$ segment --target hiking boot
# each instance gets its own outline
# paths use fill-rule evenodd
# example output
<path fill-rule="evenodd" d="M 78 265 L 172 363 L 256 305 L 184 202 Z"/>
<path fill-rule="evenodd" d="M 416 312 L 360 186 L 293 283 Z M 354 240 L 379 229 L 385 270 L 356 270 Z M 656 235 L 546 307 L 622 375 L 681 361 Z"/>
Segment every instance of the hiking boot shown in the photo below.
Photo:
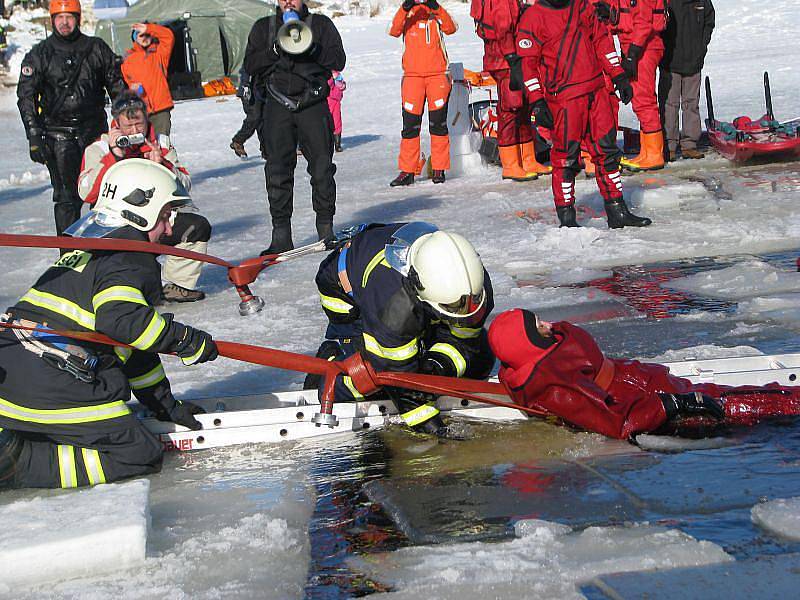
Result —
<path fill-rule="evenodd" d="M 395 179 L 391 181 L 389 185 L 392 187 L 405 186 L 412 185 L 414 182 L 414 174 L 412 173 L 401 171 Z"/>
<path fill-rule="evenodd" d="M 556 207 L 557 215 L 560 223 L 560 227 L 580 227 L 576 220 L 576 210 L 573 204 L 569 206 L 560 206 Z"/>
<path fill-rule="evenodd" d="M 640 217 L 635 215 L 630 212 L 623 198 L 618 198 L 605 202 L 605 207 L 607 218 L 609 228 L 615 229 L 627 226 L 638 227 L 643 227 L 648 226 L 653 222 L 648 218 Z"/>
<path fill-rule="evenodd" d="M 432 183 L 437 184 L 444 183 L 446 179 L 445 172 L 444 170 L 440 170 L 436 169 L 438 170 L 433 170 L 432 175 Z"/>
<path fill-rule="evenodd" d="M 682 150 L 682 155 L 684 159 L 701 159 L 705 157 L 704 153 L 694 148 L 689 148 L 691 149 L 686 149 Z"/>
<path fill-rule="evenodd" d="M 243 144 L 235 140 L 231 142 L 230 147 L 235 153 L 238 157 L 243 158 L 247 158 L 248 156 Z"/>
<path fill-rule="evenodd" d="M 197 290 L 191 290 L 173 283 L 167 283 L 162 288 L 162 296 L 165 302 L 193 302 L 203 300 L 205 296 L 204 292 Z"/>
<path fill-rule="evenodd" d="M 0 429 L 0 489 L 9 488 L 13 487 L 16 473 L 17 462 L 22 451 L 23 442 L 21 438 L 13 431 L 5 429 Z"/>
<path fill-rule="evenodd" d="M 269 247 L 260 253 L 260 256 L 263 256 L 273 254 L 279 254 L 294 249 L 292 238 L 291 224 L 273 225 L 272 234 L 272 239 Z"/>
<path fill-rule="evenodd" d="M 341 143 L 341 134 L 334 134 L 334 146 L 335 152 L 342 152 L 343 150 Z"/>

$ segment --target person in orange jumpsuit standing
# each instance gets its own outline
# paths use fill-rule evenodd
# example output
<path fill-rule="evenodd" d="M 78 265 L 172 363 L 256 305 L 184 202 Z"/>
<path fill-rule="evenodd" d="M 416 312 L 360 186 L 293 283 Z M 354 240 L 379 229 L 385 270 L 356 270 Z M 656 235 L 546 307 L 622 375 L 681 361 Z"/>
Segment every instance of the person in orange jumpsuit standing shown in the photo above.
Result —
<path fill-rule="evenodd" d="M 169 135 L 171 128 L 171 111 L 174 105 L 167 78 L 168 67 L 174 43 L 174 35 L 169 28 L 151 23 L 137 23 L 132 26 L 132 36 L 133 44 L 121 66 L 123 76 L 129 87 L 145 100 L 148 110 L 148 119 L 157 135 Z"/>
<path fill-rule="evenodd" d="M 664 54 L 664 45 L 661 34 L 666 28 L 667 17 L 666 0 L 609 0 L 597 3 L 595 9 L 599 18 L 610 25 L 613 33 L 618 36 L 623 56 L 622 65 L 632 83 L 634 93 L 632 106 L 640 125 L 640 155 L 630 159 L 622 159 L 621 165 L 632 171 L 644 171 L 664 168 L 664 140 L 656 92 L 656 70 Z"/>
<path fill-rule="evenodd" d="M 540 164 L 536 159 L 531 120 L 532 107 L 522 92 L 522 83 L 518 82 L 516 91 L 510 89 L 511 65 L 521 60 L 515 50 L 516 45 L 515 38 L 517 25 L 521 11 L 519 0 L 498 0 L 489 7 L 484 0 L 473 0 L 470 13 L 475 22 L 477 35 L 484 41 L 483 69 L 490 73 L 496 83 L 498 99 L 497 108 L 497 139 L 502 170 L 502 178 L 517 181 L 535 180 L 541 174 L 549 174 L 553 169 Z"/>
<path fill-rule="evenodd" d="M 401 147 L 398 161 L 399 175 L 389 184 L 393 187 L 414 184 L 414 176 L 418 169 L 420 154 L 420 132 L 425 102 L 427 98 L 431 143 L 431 165 L 433 172 L 432 179 L 433 183 L 444 183 L 446 170 L 450 168 L 449 143 L 447 124 L 448 102 L 451 86 L 448 74 L 448 59 L 442 35 L 451 35 L 458 28 L 450 15 L 434 0 L 428 0 L 423 3 L 405 0 L 394 16 L 389 32 L 392 37 L 403 36 L 405 48 L 402 61 L 404 74 L 402 82 L 403 124 Z"/>

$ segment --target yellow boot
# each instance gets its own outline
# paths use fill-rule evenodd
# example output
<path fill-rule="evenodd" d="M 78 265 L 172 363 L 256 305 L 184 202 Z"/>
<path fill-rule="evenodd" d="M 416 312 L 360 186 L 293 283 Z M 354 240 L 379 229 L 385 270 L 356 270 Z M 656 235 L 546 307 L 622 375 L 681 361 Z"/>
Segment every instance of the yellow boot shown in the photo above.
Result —
<path fill-rule="evenodd" d="M 538 178 L 538 174 L 534 172 L 528 172 L 522 167 L 519 146 L 515 145 L 511 146 L 503 146 L 499 147 L 499 154 L 502 166 L 502 178 L 517 181 L 531 181 Z"/>
<path fill-rule="evenodd" d="M 519 145 L 522 168 L 528 173 L 535 173 L 538 175 L 550 174 L 552 171 L 552 167 L 543 165 L 536 160 L 535 146 L 532 141 Z"/>
<path fill-rule="evenodd" d="M 662 169 L 665 164 L 663 152 L 664 150 L 664 140 L 662 131 L 651 133 L 640 133 L 641 146 L 642 150 L 638 157 L 631 159 L 621 159 L 620 165 L 634 172 L 641 171 L 646 171 Z"/>

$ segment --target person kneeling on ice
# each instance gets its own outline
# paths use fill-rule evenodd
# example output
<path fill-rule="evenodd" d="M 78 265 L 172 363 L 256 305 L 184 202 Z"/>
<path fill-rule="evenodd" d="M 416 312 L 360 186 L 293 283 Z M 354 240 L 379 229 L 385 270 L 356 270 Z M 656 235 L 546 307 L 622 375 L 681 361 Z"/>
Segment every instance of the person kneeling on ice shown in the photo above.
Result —
<path fill-rule="evenodd" d="M 326 337 L 316 356 L 332 360 L 343 359 L 357 352 L 377 371 L 398 371 L 480 379 L 487 378 L 495 362 L 488 346 L 484 324 L 494 305 L 491 282 L 474 247 L 462 235 L 443 231 L 426 222 L 362 225 L 321 263 L 316 279 L 323 309 L 329 320 Z M 430 396 L 406 390 L 384 388 L 397 403 L 405 423 L 417 430 L 444 435 L 448 432 Z M 350 377 L 339 374 L 335 383 L 335 402 L 363 399 Z M 321 387 L 319 377 L 311 375 L 306 379 L 305 389 Z"/>
<path fill-rule="evenodd" d="M 580 147 L 584 143 L 594 164 L 597 184 L 603 197 L 609 228 L 648 226 L 652 220 L 632 215 L 624 201 L 619 167 L 622 154 L 616 143 L 616 121 L 614 109 L 605 88 L 603 72 L 611 79 L 623 103 L 628 104 L 633 96 L 632 87 L 624 71 L 607 26 L 599 21 L 589 0 L 538 0 L 522 14 L 516 32 L 517 53 L 521 59 L 510 62 L 512 90 L 523 83 L 534 113 L 537 125 L 551 130 L 553 143 L 551 154 L 553 196 L 561 227 L 577 227 L 575 203 L 575 178 L 581 172 Z"/>
<path fill-rule="evenodd" d="M 0 489 L 25 487 L 64 488 L 98 484 L 160 471 L 163 451 L 160 441 L 138 421 L 125 403 L 132 393 L 159 418 L 196 430 L 203 428 L 194 415 L 204 412 L 201 407 L 175 400 L 157 353 L 176 353 L 187 366 L 216 359 L 217 348 L 209 333 L 174 321 L 171 314 L 160 314 L 152 307 L 160 295 L 160 270 L 155 255 L 140 252 L 75 250 L 60 257 L 1 319 L 0 332 Z M 105 238 L 157 242 L 162 235 L 170 235 L 176 209 L 192 203 L 184 187 L 169 169 L 146 159 L 131 159 L 115 164 L 105 173 L 99 200 L 91 211 L 64 232 L 76 238 Z M 59 336 L 44 329 L 102 333 L 131 347 L 113 347 Z M 11 329 L 2 324 L 38 329 Z"/>
<path fill-rule="evenodd" d="M 489 328 L 489 344 L 501 363 L 499 378 L 516 404 L 556 416 L 574 427 L 619 439 L 629 439 L 640 433 L 668 433 L 707 426 L 734 425 L 753 425 L 765 417 L 800 414 L 800 387 L 788 387 L 773 383 L 763 386 L 727 386 L 711 384 L 694 384 L 688 379 L 671 375 L 668 368 L 659 364 L 605 357 L 589 332 L 567 322 L 548 323 L 540 320 L 530 311 L 515 308 L 499 315 Z"/>

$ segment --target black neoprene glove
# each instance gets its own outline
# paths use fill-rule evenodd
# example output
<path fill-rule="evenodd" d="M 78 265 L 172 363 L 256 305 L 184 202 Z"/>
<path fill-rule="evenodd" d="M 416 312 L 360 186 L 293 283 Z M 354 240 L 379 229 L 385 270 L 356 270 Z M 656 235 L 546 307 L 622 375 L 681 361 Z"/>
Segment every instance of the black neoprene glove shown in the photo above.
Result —
<path fill-rule="evenodd" d="M 37 163 L 46 164 L 45 144 L 43 132 L 37 129 L 31 129 L 28 136 L 29 144 L 29 153 L 31 160 Z"/>
<path fill-rule="evenodd" d="M 433 11 L 437 10 L 440 6 L 437 0 L 427 0 L 425 3 L 428 8 Z"/>
<path fill-rule="evenodd" d="M 430 356 L 428 356 L 421 360 L 418 372 L 422 374 L 426 374 L 440 376 L 454 377 L 457 375 L 452 368 L 448 368 L 448 365 L 441 362 L 435 358 Z"/>
<path fill-rule="evenodd" d="M 552 113 L 545 99 L 540 99 L 533 103 L 533 110 L 535 117 L 535 122 L 537 127 L 541 126 L 547 129 L 552 129 L 554 126 L 554 118 Z"/>
<path fill-rule="evenodd" d="M 631 44 L 622 59 L 622 66 L 629 79 L 633 80 L 637 79 L 638 71 L 638 64 L 643 51 L 642 47 L 632 44 Z"/>
<path fill-rule="evenodd" d="M 627 75 L 623 73 L 615 77 L 612 81 L 622 103 L 626 105 L 632 101 L 634 92 Z"/>
<path fill-rule="evenodd" d="M 414 0 L 405 0 L 402 4 L 402 6 L 403 10 L 407 11 L 411 10 L 416 3 Z"/>
<path fill-rule="evenodd" d="M 524 85 L 524 78 L 522 70 L 522 60 L 520 56 L 515 53 L 510 53 L 504 57 L 510 68 L 510 72 L 509 89 L 513 91 L 519 91 L 523 89 Z"/>
<path fill-rule="evenodd" d="M 202 425 L 193 415 L 202 414 L 206 412 L 202 407 L 188 402 L 176 401 L 175 406 L 170 410 L 157 415 L 158 420 L 172 422 L 183 426 L 193 430 L 198 430 L 202 429 Z"/>
<path fill-rule="evenodd" d="M 697 392 L 692 392 L 683 394 L 661 393 L 658 394 L 664 406 L 668 421 L 680 417 L 710 417 L 719 420 L 723 420 L 725 416 L 724 408 L 720 400 Z"/>
<path fill-rule="evenodd" d="M 618 21 L 618 14 L 612 10 L 609 4 L 603 1 L 596 3 L 594 7 L 597 18 L 602 22 L 607 23 L 612 25 L 616 25 Z"/>
<path fill-rule="evenodd" d="M 218 349 L 211 336 L 207 332 L 184 325 L 184 332 L 176 348 L 176 353 L 181 359 L 184 365 L 192 365 L 215 360 L 218 356 Z"/>

